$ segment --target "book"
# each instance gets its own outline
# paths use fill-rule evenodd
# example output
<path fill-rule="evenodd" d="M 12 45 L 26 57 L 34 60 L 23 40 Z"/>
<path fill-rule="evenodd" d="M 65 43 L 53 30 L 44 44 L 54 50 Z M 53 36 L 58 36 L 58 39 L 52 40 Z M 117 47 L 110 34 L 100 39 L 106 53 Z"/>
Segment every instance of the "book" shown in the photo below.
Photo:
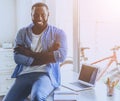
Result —
<path fill-rule="evenodd" d="M 54 101 L 77 101 L 78 94 L 75 92 L 71 90 L 61 86 L 56 90 L 55 89 L 54 96 Z"/>

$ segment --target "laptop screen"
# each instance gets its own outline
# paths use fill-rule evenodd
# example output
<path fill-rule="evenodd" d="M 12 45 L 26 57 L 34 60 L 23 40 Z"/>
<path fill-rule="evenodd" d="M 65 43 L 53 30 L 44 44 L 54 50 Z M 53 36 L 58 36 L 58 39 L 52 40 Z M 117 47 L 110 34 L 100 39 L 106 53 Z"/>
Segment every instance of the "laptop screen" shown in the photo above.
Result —
<path fill-rule="evenodd" d="M 90 65 L 82 64 L 81 71 L 80 70 L 79 80 L 92 84 L 94 84 L 97 76 L 98 68 L 94 67 L 96 66 Z"/>

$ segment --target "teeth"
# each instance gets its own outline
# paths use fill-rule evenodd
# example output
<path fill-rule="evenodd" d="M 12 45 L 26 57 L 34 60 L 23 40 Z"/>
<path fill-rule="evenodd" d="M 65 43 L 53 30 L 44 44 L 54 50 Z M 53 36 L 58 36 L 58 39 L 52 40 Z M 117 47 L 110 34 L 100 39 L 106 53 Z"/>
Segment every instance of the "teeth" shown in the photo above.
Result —
<path fill-rule="evenodd" d="M 43 22 L 36 22 L 39 24 L 43 24 Z"/>

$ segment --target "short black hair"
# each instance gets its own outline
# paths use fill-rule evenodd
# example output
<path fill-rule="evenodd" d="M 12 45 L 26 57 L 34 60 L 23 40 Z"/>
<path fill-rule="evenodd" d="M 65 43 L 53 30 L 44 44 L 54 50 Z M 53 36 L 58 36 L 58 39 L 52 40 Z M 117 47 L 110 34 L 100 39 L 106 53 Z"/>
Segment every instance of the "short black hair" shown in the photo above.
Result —
<path fill-rule="evenodd" d="M 43 6 L 47 8 L 48 11 L 48 7 L 45 3 L 37 2 L 39 3 L 35 3 L 32 7 L 32 9 L 35 7 L 42 7 Z"/>

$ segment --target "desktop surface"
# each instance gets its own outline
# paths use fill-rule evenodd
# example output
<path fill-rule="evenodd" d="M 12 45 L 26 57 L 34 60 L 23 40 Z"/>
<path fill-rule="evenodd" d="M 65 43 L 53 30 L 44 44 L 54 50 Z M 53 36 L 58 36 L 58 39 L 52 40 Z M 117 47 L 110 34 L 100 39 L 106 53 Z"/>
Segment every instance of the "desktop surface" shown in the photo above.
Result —
<path fill-rule="evenodd" d="M 102 83 L 104 82 L 100 83 L 102 82 L 97 82 L 95 88 L 88 90 L 80 91 L 78 97 L 78 101 L 120 101 L 120 90 L 119 90 L 115 88 L 114 94 L 112 96 L 108 96 L 107 93 L 107 88 L 105 84 Z"/>
<path fill-rule="evenodd" d="M 103 82 L 97 81 L 94 88 L 88 90 L 80 91 L 77 96 L 77 98 L 78 100 L 76 101 L 120 101 L 120 90 L 119 90 L 115 88 L 115 90 L 113 96 L 107 96 L 107 87 Z M 78 76 L 77 77 L 78 74 L 74 72 L 70 71 L 69 71 L 67 75 L 68 75 L 69 79 L 67 77 L 65 78 L 66 73 L 67 72 L 63 73 L 62 77 L 62 81 L 63 83 L 66 82 L 70 82 L 76 80 Z"/>

